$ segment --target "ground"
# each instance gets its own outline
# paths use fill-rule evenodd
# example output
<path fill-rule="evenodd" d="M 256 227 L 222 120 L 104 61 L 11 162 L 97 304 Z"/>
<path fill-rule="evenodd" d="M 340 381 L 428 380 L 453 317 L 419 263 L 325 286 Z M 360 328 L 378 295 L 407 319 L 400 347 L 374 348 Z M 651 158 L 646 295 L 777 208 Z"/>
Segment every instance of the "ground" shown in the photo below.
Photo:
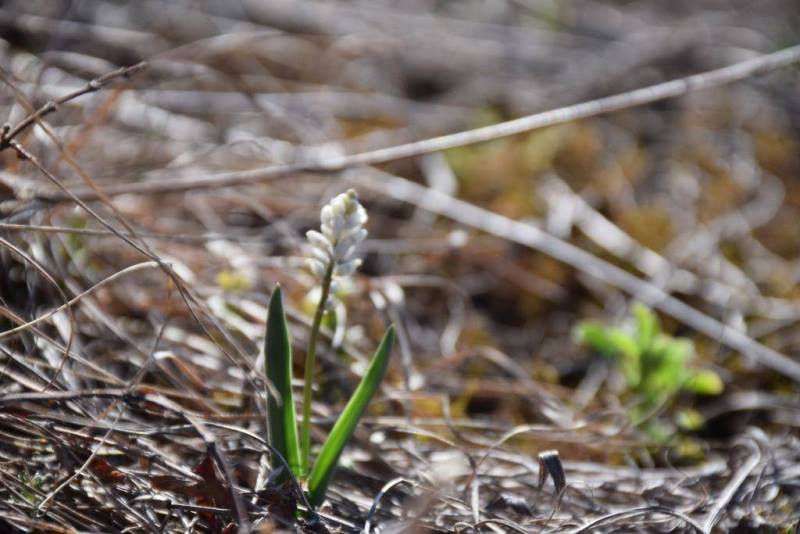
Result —
<path fill-rule="evenodd" d="M 800 67 L 800 7 L 795 0 L 499 2 L 265 0 L 215 1 L 8 0 L 0 8 L 0 108 L 8 125 L 0 140 L 0 444 L 0 532 L 412 531 L 417 532 L 795 532 L 800 524 L 800 340 L 794 331 L 800 314 Z M 269 479 L 263 346 L 267 304 L 276 284 L 282 285 L 294 348 L 298 399 L 316 281 L 305 265 L 307 230 L 319 227 L 320 207 L 347 188 L 355 188 L 369 215 L 361 269 L 338 292 L 340 314 L 325 324 L 317 362 L 312 439 L 322 444 L 390 322 L 399 333 L 388 375 L 343 456 L 324 505 L 308 512 L 298 482 Z M 636 301 L 654 310 L 663 343 L 684 343 L 692 358 L 685 368 L 718 376 L 722 392 L 635 385 L 626 376 L 622 353 L 581 342 L 576 333 L 588 321 L 605 330 L 630 331 Z M 668 98 L 633 99 L 632 90 L 740 64 L 743 70 L 691 79 Z M 508 121 L 564 107 L 568 113 L 500 135 Z M 470 130 L 467 137 L 406 144 Z M 621 94 L 624 102 L 611 111 L 604 97 Z M 582 116 L 571 105 L 594 102 Z"/>

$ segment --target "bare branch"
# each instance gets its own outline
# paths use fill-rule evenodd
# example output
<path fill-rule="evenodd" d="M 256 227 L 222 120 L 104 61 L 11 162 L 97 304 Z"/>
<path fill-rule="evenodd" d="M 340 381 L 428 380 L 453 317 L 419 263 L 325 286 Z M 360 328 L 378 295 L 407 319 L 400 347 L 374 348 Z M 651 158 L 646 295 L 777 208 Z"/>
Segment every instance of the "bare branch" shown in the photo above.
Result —
<path fill-rule="evenodd" d="M 248 171 L 223 173 L 191 178 L 182 178 L 105 186 L 104 191 L 107 196 L 126 194 L 160 194 L 202 189 L 230 187 L 256 183 L 300 172 L 335 172 L 354 167 L 375 165 L 514 135 L 537 129 L 643 105 L 738 81 L 800 62 L 800 44 L 786 49 L 725 67 L 611 96 L 551 110 L 493 125 L 391 147 L 334 158 L 318 162 L 298 162 L 271 166 Z M 37 195 L 39 199 L 57 201 L 69 200 L 62 191 Z M 80 189 L 73 192 L 76 198 L 87 200 L 98 198 L 94 191 Z"/>
<path fill-rule="evenodd" d="M 11 141 L 33 124 L 41 120 L 44 116 L 57 110 L 59 106 L 84 95 L 98 91 L 117 78 L 128 78 L 146 67 L 145 61 L 134 65 L 117 69 L 91 80 L 84 86 L 56 100 L 49 101 L 37 110 L 27 116 L 14 126 L 9 128 L 0 135 L 0 151 L 11 147 Z M 0 78 L 13 89 L 14 85 L 10 83 L 6 74 L 0 68 Z"/>

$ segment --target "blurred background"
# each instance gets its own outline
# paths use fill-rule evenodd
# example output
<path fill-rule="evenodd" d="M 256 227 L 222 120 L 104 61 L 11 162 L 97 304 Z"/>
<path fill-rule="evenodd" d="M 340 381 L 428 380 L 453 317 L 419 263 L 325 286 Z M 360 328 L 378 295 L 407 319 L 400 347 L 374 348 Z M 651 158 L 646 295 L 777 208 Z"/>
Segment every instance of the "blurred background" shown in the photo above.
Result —
<path fill-rule="evenodd" d="M 687 507 L 724 486 L 737 440 L 755 425 L 762 445 L 788 466 L 800 456 L 798 384 L 674 318 L 662 316 L 664 331 L 693 341 L 696 363 L 721 376 L 726 392 L 709 398 L 680 397 L 669 410 L 694 409 L 706 425 L 663 448 L 625 424 L 629 395 L 608 360 L 574 341 L 574 327 L 585 318 L 618 325 L 628 317 L 631 295 L 587 275 L 591 266 L 559 262 L 546 253 L 482 231 L 483 218 L 458 222 L 430 211 L 422 197 L 402 200 L 385 185 L 397 177 L 542 230 L 665 291 L 703 313 L 792 358 L 800 351 L 800 71 L 796 65 L 710 90 L 429 155 L 335 173 L 296 172 L 232 188 L 200 187 L 154 194 L 127 194 L 129 185 L 189 179 L 298 162 L 323 163 L 339 157 L 500 122 L 733 64 L 800 43 L 800 4 L 795 0 L 372 1 L 272 0 L 194 1 L 7 0 L 0 5 L 0 60 L 5 84 L 0 96 L 2 120 L 14 125 L 35 109 L 114 69 L 146 61 L 147 68 L 63 105 L 17 139 L 63 187 L 86 198 L 96 217 L 64 197 L 53 180 L 9 149 L 0 152 L 0 206 L 3 271 L 0 294 L 6 320 L 36 317 L 132 264 L 155 256 L 171 264 L 184 286 L 155 269 L 143 269 L 105 284 L 60 318 L 7 340 L 3 394 L 36 389 L 51 380 L 65 390 L 125 385 L 135 377 L 190 407 L 261 432 L 259 393 L 242 378 L 256 375 L 267 297 L 277 281 L 285 286 L 299 347 L 308 331 L 306 298 L 315 283 L 303 265 L 305 231 L 318 225 L 319 207 L 337 193 L 355 185 L 371 216 L 363 270 L 342 296 L 348 313 L 331 325 L 332 349 L 322 355 L 320 419 L 334 415 L 388 320 L 399 324 L 400 344 L 385 395 L 347 468 L 331 514 L 343 521 L 364 515 L 374 494 L 395 475 L 421 481 L 429 467 L 457 448 L 480 450 L 519 424 L 553 425 L 553 432 L 522 435 L 506 453 L 488 460 L 479 508 L 533 527 L 556 501 L 543 495 L 525 511 L 499 499 L 511 488 L 526 497 L 537 485 L 526 459 L 544 448 L 556 448 L 597 504 L 594 508 L 574 495 L 554 517 L 555 525 L 606 512 L 617 502 Z M 416 501 L 429 529 L 448 529 L 473 512 L 452 500 Z M 772 526 L 796 519 L 796 494 L 764 497 L 752 489 Z M 653 469 L 680 464 L 702 466 L 691 483 L 670 471 L 655 483 L 613 470 L 617 467 Z M 166 435 L 160 445 L 189 466 L 196 464 L 201 446 Z M 240 438 L 224 434 L 247 482 L 259 456 L 236 448 Z M 427 419 L 436 436 L 405 446 Z M 451 495 L 468 500 L 468 464 Z M 104 371 L 63 357 L 66 346 Z M 73 497 L 87 503 L 97 496 L 75 490 Z M 98 217 L 140 246 L 111 233 Z M 148 364 L 155 344 L 163 357 Z M 423 499 L 410 486 L 405 498 Z M 147 425 L 139 413 L 128 424 Z M 40 404 L 41 418 L 55 417 Z"/>

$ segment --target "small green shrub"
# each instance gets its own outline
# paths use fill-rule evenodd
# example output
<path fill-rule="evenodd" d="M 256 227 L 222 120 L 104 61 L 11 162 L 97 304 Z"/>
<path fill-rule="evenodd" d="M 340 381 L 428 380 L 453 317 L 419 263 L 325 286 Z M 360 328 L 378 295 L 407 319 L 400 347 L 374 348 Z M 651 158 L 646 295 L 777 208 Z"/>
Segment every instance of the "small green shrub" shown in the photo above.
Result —
<path fill-rule="evenodd" d="M 682 391 L 705 395 L 717 395 L 723 391 L 723 382 L 717 374 L 710 370 L 694 368 L 690 365 L 694 355 L 694 346 L 690 339 L 673 337 L 661 331 L 661 325 L 654 312 L 639 302 L 632 306 L 633 319 L 627 328 L 610 327 L 592 320 L 581 322 L 575 330 L 577 340 L 615 361 L 624 377 L 626 385 L 633 397 L 632 416 L 635 424 L 640 424 L 659 408 Z"/>

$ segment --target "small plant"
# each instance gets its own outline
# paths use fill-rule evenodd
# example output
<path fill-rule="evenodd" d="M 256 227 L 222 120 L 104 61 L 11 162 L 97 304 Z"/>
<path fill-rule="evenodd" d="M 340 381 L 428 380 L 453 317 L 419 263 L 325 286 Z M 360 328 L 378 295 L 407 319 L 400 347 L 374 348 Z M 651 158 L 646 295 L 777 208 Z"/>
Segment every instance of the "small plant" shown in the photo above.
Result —
<path fill-rule="evenodd" d="M 634 303 L 632 308 L 633 319 L 627 328 L 610 327 L 594 321 L 585 321 L 579 324 L 575 332 L 578 340 L 617 362 L 628 387 L 635 399 L 632 411 L 634 423 L 639 425 L 656 410 L 681 391 L 707 395 L 717 395 L 723 391 L 723 382 L 714 371 L 693 368 L 689 365 L 694 356 L 694 348 L 690 339 L 676 338 L 662 332 L 660 323 L 654 312 L 642 304 Z"/>
<path fill-rule="evenodd" d="M 366 372 L 324 443 L 314 465 L 310 465 L 310 421 L 316 350 L 321 324 L 326 311 L 332 305 L 336 282 L 353 274 L 362 261 L 354 256 L 358 245 L 365 239 L 367 232 L 364 228 L 367 218 L 366 212 L 359 202 L 355 191 L 350 190 L 337 196 L 321 210 L 321 231 L 308 231 L 307 236 L 312 247 L 312 256 L 308 261 L 310 269 L 320 284 L 321 289 L 313 320 L 306 353 L 300 440 L 298 438 L 291 382 L 292 376 L 292 350 L 288 327 L 284 313 L 280 286 L 275 288 L 269 306 L 265 344 L 266 375 L 274 389 L 267 388 L 267 413 L 270 445 L 283 457 L 294 475 L 306 484 L 308 499 L 312 506 L 321 505 L 342 451 L 353 433 L 358 422 L 383 379 L 387 369 L 394 338 L 393 326 L 388 328 Z"/>

